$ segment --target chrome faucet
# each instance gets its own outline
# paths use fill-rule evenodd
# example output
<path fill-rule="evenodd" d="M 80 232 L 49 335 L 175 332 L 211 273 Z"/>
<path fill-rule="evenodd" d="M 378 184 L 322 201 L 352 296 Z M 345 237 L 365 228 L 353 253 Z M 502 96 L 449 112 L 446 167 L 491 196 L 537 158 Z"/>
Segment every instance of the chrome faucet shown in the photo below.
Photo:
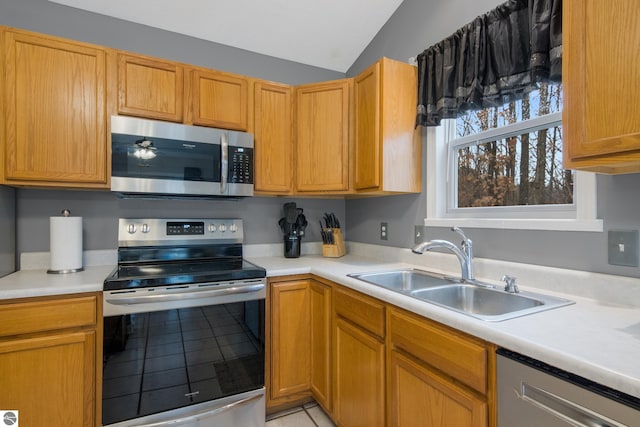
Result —
<path fill-rule="evenodd" d="M 461 250 L 454 244 L 445 240 L 433 240 L 421 243 L 415 246 L 412 251 L 417 254 L 421 254 L 427 251 L 437 248 L 443 248 L 447 249 L 457 256 L 461 266 L 461 276 L 463 280 L 474 281 L 473 264 L 473 250 L 472 241 L 466 237 L 464 233 L 458 226 L 450 228 L 451 230 L 461 235 L 463 239 L 461 243 Z"/>
<path fill-rule="evenodd" d="M 505 282 L 505 284 L 504 291 L 510 293 L 518 293 L 520 292 L 518 286 L 516 282 L 516 278 L 511 276 L 506 275 L 502 275 L 501 281 Z"/>

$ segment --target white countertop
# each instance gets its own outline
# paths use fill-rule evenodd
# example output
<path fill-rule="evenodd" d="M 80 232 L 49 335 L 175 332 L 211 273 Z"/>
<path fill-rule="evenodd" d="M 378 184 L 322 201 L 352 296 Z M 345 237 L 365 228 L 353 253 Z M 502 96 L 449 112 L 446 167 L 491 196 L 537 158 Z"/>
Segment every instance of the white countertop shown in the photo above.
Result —
<path fill-rule="evenodd" d="M 452 257 L 433 257 L 389 256 L 388 248 L 377 254 L 371 246 L 363 245 L 357 252 L 366 253 L 367 257 L 351 255 L 335 259 L 305 254 L 301 258 L 288 259 L 281 256 L 266 256 L 262 253 L 254 254 L 248 260 L 265 268 L 269 277 L 311 273 L 325 278 L 509 349 L 513 350 L 640 398 L 640 309 L 636 303 L 638 299 L 636 283 L 638 279 L 556 270 L 534 266 L 529 269 L 541 280 L 533 286 L 530 280 L 519 281 L 521 289 L 555 295 L 574 300 L 576 304 L 500 322 L 487 322 L 430 304 L 347 276 L 347 274 L 412 267 L 443 272 L 451 265 L 441 265 L 439 260 L 444 258 L 446 264 Z M 61 294 L 101 291 L 104 279 L 112 272 L 114 265 L 88 267 L 83 272 L 61 275 L 46 274 L 44 269 L 22 270 L 0 279 L 0 299 L 8 299 Z M 567 281 L 573 275 L 581 281 L 591 275 L 597 290 L 585 287 L 584 291 L 567 293 Z M 479 260 L 476 270 L 478 278 L 495 277 L 494 266 Z M 500 268 L 506 275 L 517 271 L 518 265 L 501 264 Z M 593 297 L 610 293 L 615 294 L 608 300 Z M 561 289 L 564 293 L 558 293 L 549 289 Z M 558 285 L 552 286 L 555 276 Z M 634 301 L 627 305 L 624 301 Z"/>
<path fill-rule="evenodd" d="M 104 279 L 113 271 L 114 265 L 107 266 L 96 266 L 86 267 L 84 271 L 75 273 L 61 274 L 47 274 L 46 269 L 22 270 L 11 274 L 0 279 L 0 300 L 7 299 L 66 294 L 102 291 Z"/>
<path fill-rule="evenodd" d="M 347 276 L 347 274 L 400 268 L 425 267 L 401 262 L 381 262 L 368 258 L 349 255 L 342 258 L 332 259 L 316 256 L 305 256 L 294 259 L 279 257 L 257 257 L 249 260 L 267 269 L 269 277 L 278 276 L 311 273 L 333 281 L 496 344 L 521 353 L 602 384 L 640 398 L 640 310 L 636 307 L 604 304 L 592 299 L 519 286 L 524 290 L 550 294 L 574 300 L 576 304 L 500 322 L 486 322 L 374 285 Z"/>

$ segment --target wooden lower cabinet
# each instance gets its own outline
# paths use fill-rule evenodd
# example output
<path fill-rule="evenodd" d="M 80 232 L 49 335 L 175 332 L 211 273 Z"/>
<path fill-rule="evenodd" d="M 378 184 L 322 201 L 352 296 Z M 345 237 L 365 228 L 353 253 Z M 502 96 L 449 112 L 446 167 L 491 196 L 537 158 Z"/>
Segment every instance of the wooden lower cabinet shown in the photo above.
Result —
<path fill-rule="evenodd" d="M 312 394 L 316 401 L 329 413 L 332 411 L 331 386 L 331 332 L 332 286 L 313 280 L 310 281 L 310 300 L 311 306 L 310 317 L 311 335 L 310 346 L 311 368 L 310 386 Z"/>
<path fill-rule="evenodd" d="M 389 361 L 389 399 L 390 417 L 389 426 L 416 427 L 428 426 L 433 427 L 487 427 L 487 403 L 472 392 L 449 381 L 423 365 L 396 351 L 391 351 Z"/>
<path fill-rule="evenodd" d="M 30 338 L 0 343 L 0 401 L 4 409 L 19 411 L 19 421 L 21 426 L 55 426 L 66 427 L 95 426 L 95 353 L 96 339 L 95 332 L 78 332 L 74 333 L 61 333 L 44 337 Z"/>
<path fill-rule="evenodd" d="M 378 426 L 401 427 L 423 426 L 436 427 L 492 427 L 496 426 L 495 399 L 495 345 L 327 280 L 310 275 L 271 278 L 267 318 L 267 411 L 272 412 L 303 403 L 314 397 L 338 427 L 374 427 Z"/>
<path fill-rule="evenodd" d="M 385 331 L 385 306 L 382 302 L 352 290 L 336 285 L 334 289 L 333 352 L 333 416 L 336 423 L 343 427 L 372 427 L 385 425 L 385 345 L 384 341 Z"/>
<path fill-rule="evenodd" d="M 84 427 L 101 425 L 100 417 L 101 387 L 101 329 L 97 326 L 101 323 L 100 300 L 97 294 L 85 294 L 81 296 L 68 296 L 56 298 L 31 298 L 0 302 L 0 402 L 3 410 L 17 410 L 21 427 L 38 427 L 42 426 L 59 427 Z"/>
<path fill-rule="evenodd" d="M 424 425 L 436 427 L 483 427 L 495 425 L 495 346 L 446 326 L 392 306 L 387 312 L 387 331 L 388 385 L 387 400 L 389 426 L 420 426 Z"/>
<path fill-rule="evenodd" d="M 340 426 L 349 427 L 372 427 L 385 425 L 384 394 L 384 342 L 360 328 L 343 319 L 339 318 L 335 320 L 334 339 L 334 371 L 333 375 L 334 407 L 333 413 L 335 422 Z"/>
<path fill-rule="evenodd" d="M 331 412 L 331 308 L 332 284 L 310 279 L 309 274 L 300 276 L 273 278 L 269 280 L 269 288 L 267 306 L 266 376 L 265 381 L 267 392 L 267 412 L 271 413 L 315 399 L 327 412 Z"/>
<path fill-rule="evenodd" d="M 310 357 L 309 353 L 310 333 L 310 312 L 309 279 L 280 282 L 271 282 L 269 291 L 270 295 L 268 321 L 270 328 L 270 362 L 267 366 L 269 379 L 267 406 L 275 406 L 285 403 L 291 398 L 295 398 L 298 393 L 308 394 L 310 378 Z"/>

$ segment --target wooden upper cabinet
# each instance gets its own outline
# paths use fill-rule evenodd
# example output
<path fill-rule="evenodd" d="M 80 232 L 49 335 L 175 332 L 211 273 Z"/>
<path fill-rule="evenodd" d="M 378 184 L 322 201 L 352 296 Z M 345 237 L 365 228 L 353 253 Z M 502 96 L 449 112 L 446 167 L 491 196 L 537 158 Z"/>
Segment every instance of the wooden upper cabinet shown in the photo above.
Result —
<path fill-rule="evenodd" d="M 292 118 L 292 87 L 285 85 L 256 81 L 254 85 L 253 121 L 255 165 L 255 175 L 254 190 L 259 193 L 290 194 L 293 190 L 293 177 L 294 165 L 293 161 Z"/>
<path fill-rule="evenodd" d="M 28 32 L 0 28 L 2 40 L 4 79 L 3 83 L 4 131 L 5 182 L 9 184 L 67 187 L 107 187 L 106 98 L 106 64 L 107 50 L 96 46 Z"/>
<path fill-rule="evenodd" d="M 242 76 L 208 70 L 195 69 L 191 70 L 190 89 L 190 105 L 192 109 L 192 123 L 198 125 L 243 131 L 248 129 L 248 79 Z"/>
<path fill-rule="evenodd" d="M 640 12 L 640 3 L 636 0 L 619 0 L 614 6 L 607 2 L 591 0 L 566 0 L 563 4 L 563 76 L 564 98 L 563 122 L 564 134 L 564 167 L 608 173 L 640 172 L 640 93 L 637 89 L 640 85 L 640 28 L 636 22 Z"/>
<path fill-rule="evenodd" d="M 421 191 L 421 132 L 414 129 L 417 99 L 417 71 L 415 66 L 385 58 L 383 58 L 356 76 L 354 81 L 354 185 L 356 192 L 379 193 L 408 193 Z"/>
<path fill-rule="evenodd" d="M 118 53 L 118 113 L 153 119 L 178 122 L 182 122 L 183 116 L 184 69 L 182 65 L 169 61 L 125 53 Z"/>
<path fill-rule="evenodd" d="M 350 91 L 352 84 L 351 78 L 336 81 L 296 86 L 296 186 L 297 192 L 345 192 L 349 191 L 350 111 Z"/>

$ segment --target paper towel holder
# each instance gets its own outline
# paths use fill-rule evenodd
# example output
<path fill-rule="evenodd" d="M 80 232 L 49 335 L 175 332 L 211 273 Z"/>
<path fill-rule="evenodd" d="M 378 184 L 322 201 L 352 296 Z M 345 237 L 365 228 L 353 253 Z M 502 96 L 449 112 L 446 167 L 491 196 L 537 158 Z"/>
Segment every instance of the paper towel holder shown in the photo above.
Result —
<path fill-rule="evenodd" d="M 84 267 L 80 266 L 82 267 L 77 268 L 67 269 L 54 270 L 50 269 L 47 270 L 47 274 L 66 274 L 79 272 L 84 271 Z M 71 215 L 71 211 L 68 209 L 62 209 L 61 213 L 63 217 L 68 217 Z"/>

